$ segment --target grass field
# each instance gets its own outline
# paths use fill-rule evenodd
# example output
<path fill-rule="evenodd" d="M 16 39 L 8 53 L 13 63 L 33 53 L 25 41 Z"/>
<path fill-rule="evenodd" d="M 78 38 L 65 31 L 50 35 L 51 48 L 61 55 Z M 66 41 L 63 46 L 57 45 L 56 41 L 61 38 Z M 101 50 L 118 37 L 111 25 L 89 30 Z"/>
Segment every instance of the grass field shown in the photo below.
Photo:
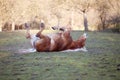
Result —
<path fill-rule="evenodd" d="M 0 80 L 120 80 L 120 34 L 116 33 L 100 32 L 88 32 L 88 37 L 86 43 L 86 47 L 88 51 L 89 52 L 81 52 L 83 51 L 77 52 L 38 52 L 26 54 L 19 54 L 16 52 L 20 49 L 25 49 L 30 48 L 29 41 L 25 39 L 25 32 L 23 31 L 16 31 L 14 32 L 0 32 Z M 71 33 L 71 34 L 74 39 L 76 39 L 81 35 L 84 33 L 80 31 L 75 31 Z"/>

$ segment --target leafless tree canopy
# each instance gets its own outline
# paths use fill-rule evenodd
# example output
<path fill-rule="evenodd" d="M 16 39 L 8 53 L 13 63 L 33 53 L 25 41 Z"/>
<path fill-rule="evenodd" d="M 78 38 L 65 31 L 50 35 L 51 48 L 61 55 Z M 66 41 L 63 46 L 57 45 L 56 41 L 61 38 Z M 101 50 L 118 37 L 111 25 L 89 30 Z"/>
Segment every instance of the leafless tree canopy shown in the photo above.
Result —
<path fill-rule="evenodd" d="M 12 25 L 7 25 L 15 28 L 13 29 L 16 29 L 15 25 L 21 25 L 25 23 L 26 22 L 30 23 L 32 27 L 37 29 L 41 19 L 45 20 L 44 21 L 47 29 L 48 29 L 52 26 L 63 26 L 67 27 L 68 23 L 70 25 L 68 26 L 75 30 L 87 30 L 85 31 L 92 30 L 101 30 L 109 28 L 116 28 L 120 29 L 120 0 L 45 0 L 47 1 L 41 0 L 0 0 L 0 28 L 5 28 L 7 22 L 8 23 Z M 19 29 L 19 27 L 16 28 Z"/>

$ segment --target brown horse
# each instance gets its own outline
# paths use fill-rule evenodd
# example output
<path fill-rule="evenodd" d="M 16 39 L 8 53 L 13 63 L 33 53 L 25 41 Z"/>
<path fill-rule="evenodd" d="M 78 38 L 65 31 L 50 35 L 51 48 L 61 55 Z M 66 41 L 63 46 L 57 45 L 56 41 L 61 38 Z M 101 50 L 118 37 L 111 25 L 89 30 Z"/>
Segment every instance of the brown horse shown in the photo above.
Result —
<path fill-rule="evenodd" d="M 49 35 L 44 35 L 43 36 L 42 31 L 40 31 L 36 34 L 37 35 L 35 36 L 40 38 L 40 40 L 37 40 L 35 46 L 36 50 L 40 52 L 43 51 L 59 51 L 66 50 L 72 42 L 72 37 L 70 36 L 70 32 L 69 31 L 65 31 L 60 33 L 57 33 Z"/>
<path fill-rule="evenodd" d="M 77 40 L 75 41 L 73 40 L 70 34 L 70 31 L 69 30 L 65 30 L 59 33 L 56 33 L 47 35 L 43 35 L 42 32 L 44 29 L 45 28 L 41 29 L 40 30 L 36 35 L 32 36 L 30 33 L 29 29 L 28 28 L 26 38 L 32 39 L 31 40 L 32 46 L 39 52 L 48 52 L 57 51 L 61 51 L 69 49 L 73 49 L 80 48 L 84 47 L 86 39 L 86 36 L 84 35 Z"/>

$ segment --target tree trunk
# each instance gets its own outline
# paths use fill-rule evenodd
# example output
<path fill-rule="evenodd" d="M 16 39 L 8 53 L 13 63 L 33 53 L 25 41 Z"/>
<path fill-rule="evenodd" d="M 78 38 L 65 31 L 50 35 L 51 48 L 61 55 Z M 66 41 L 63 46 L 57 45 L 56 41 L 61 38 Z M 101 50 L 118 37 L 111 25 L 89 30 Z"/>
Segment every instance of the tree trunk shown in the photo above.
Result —
<path fill-rule="evenodd" d="M 0 33 L 2 30 L 2 21 L 0 21 Z"/>
<path fill-rule="evenodd" d="M 16 30 L 15 29 L 15 22 L 12 22 L 12 31 Z"/>
<path fill-rule="evenodd" d="M 0 25 L 0 33 L 2 31 L 2 27 Z"/>
<path fill-rule="evenodd" d="M 74 19 L 74 11 L 72 11 L 71 18 L 71 26 L 73 29 Z"/>
<path fill-rule="evenodd" d="M 102 26 L 102 30 L 104 30 L 106 27 L 105 21 L 106 22 L 104 17 L 100 16 L 100 18 Z"/>
<path fill-rule="evenodd" d="M 59 29 L 60 23 L 60 19 L 58 17 L 58 22 L 57 26 Z"/>
<path fill-rule="evenodd" d="M 84 24 L 84 30 L 87 31 L 88 31 L 88 24 L 87 17 L 85 12 L 83 12 Z"/>

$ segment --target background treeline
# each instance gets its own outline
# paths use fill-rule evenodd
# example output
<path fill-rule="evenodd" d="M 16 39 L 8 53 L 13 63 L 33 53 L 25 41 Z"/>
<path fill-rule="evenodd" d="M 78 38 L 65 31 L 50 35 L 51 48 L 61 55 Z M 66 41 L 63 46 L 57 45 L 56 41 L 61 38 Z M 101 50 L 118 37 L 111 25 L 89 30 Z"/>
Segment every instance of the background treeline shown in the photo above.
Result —
<path fill-rule="evenodd" d="M 117 30 L 115 31 L 120 31 L 120 0 L 0 0 L 0 30 L 6 30 L 7 27 L 9 30 L 22 29 L 25 27 L 23 25 L 25 22 L 30 23 L 31 26 L 35 28 L 38 28 L 39 24 L 41 19 L 44 20 L 46 27 L 46 29 L 50 29 L 51 26 L 65 26 L 69 27 L 74 30 L 102 30 L 110 28 L 113 28 Z"/>

